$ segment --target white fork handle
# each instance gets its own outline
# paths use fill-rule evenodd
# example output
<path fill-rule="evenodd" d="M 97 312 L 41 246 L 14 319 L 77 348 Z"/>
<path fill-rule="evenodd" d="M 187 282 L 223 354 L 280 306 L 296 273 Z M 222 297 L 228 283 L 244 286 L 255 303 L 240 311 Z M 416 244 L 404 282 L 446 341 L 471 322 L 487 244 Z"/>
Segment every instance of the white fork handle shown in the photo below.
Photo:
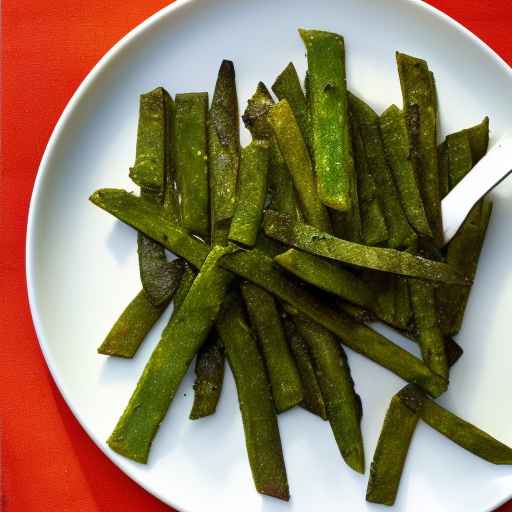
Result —
<path fill-rule="evenodd" d="M 512 131 L 503 136 L 476 165 L 453 189 L 441 202 L 444 244 L 448 243 L 455 234 L 469 213 L 474 204 L 512 172 Z"/>

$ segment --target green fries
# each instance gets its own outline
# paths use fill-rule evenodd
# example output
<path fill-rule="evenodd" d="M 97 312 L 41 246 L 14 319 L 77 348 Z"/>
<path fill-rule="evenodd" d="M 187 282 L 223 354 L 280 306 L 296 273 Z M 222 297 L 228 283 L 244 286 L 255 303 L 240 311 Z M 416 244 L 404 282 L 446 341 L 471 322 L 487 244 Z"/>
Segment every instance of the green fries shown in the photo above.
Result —
<path fill-rule="evenodd" d="M 291 108 L 287 101 L 283 100 L 270 109 L 268 116 L 268 120 L 273 130 L 281 152 L 288 167 L 305 217 L 309 223 L 323 230 L 330 231 L 331 225 L 327 209 L 314 192 L 316 187 L 312 164 L 298 125 Z"/>
<path fill-rule="evenodd" d="M 185 376 L 195 358 L 194 400 L 188 417 L 192 421 L 215 414 L 223 388 L 226 358 L 234 376 L 251 472 L 257 492 L 287 501 L 290 495 L 278 423 L 294 420 L 298 405 L 329 423 L 341 456 L 351 469 L 364 475 L 366 463 L 362 427 L 363 406 L 352 377 L 345 346 L 404 379 L 407 385 L 391 398 L 371 464 L 366 501 L 394 505 L 406 459 L 419 419 L 475 455 L 495 464 L 512 464 L 512 449 L 434 402 L 449 386 L 450 368 L 464 353 L 452 336 L 459 333 L 493 205 L 485 198 L 476 204 L 455 236 L 444 246 L 440 202 L 487 152 L 490 119 L 449 135 L 437 146 L 439 103 L 435 77 L 425 60 L 397 52 L 396 57 L 404 108 L 391 105 L 381 114 L 348 90 L 343 36 L 322 30 L 298 29 L 306 50 L 307 68 L 303 89 L 295 64 L 289 62 L 272 85 L 277 101 L 261 81 L 248 101 L 242 119 L 253 140 L 241 149 L 238 97 L 233 61 L 221 61 L 210 106 L 207 93 L 181 93 L 173 99 L 161 86 L 141 96 L 135 162 L 129 173 L 141 195 L 114 188 L 100 188 L 89 197 L 92 203 L 135 229 L 138 235 L 138 259 L 142 290 L 131 300 L 98 349 L 98 353 L 131 359 L 168 305 L 173 304 L 172 315 L 107 443 L 113 451 L 137 462 L 147 463 L 151 445 Z M 419 345 L 420 359 L 372 328 L 378 320 Z M 365 422 L 373 419 L 376 412 L 365 409 Z"/>
<path fill-rule="evenodd" d="M 217 324 L 236 383 L 245 434 L 246 446 L 254 482 L 258 492 L 284 500 L 289 500 L 288 484 L 278 425 L 263 362 L 256 345 L 256 341 L 245 321 L 239 300 L 235 299 L 228 302 Z"/>
<path fill-rule="evenodd" d="M 240 243 L 245 246 L 251 246 L 255 244 L 258 232 L 260 228 L 267 188 L 268 156 L 268 142 L 260 140 L 254 140 L 251 144 L 242 150 L 240 169 L 238 201 L 231 224 L 229 232 L 229 240 Z"/>
<path fill-rule="evenodd" d="M 315 30 L 300 29 L 299 32 L 307 51 L 308 73 L 309 106 L 311 114 L 311 126 L 313 153 L 318 180 L 317 185 L 319 199 L 328 207 L 343 211 L 349 211 L 352 207 L 351 192 L 354 178 L 353 168 L 350 164 L 350 142 L 345 67 L 345 51 L 343 38 L 337 34 Z"/>
<path fill-rule="evenodd" d="M 181 215 L 183 226 L 187 229 L 198 234 L 205 236 L 209 234 L 209 210 L 207 144 L 207 125 L 208 97 L 207 93 L 188 93 L 176 95 L 176 179 L 181 201 Z"/>
<path fill-rule="evenodd" d="M 250 283 L 242 283 L 241 290 L 251 323 L 257 335 L 264 358 L 268 374 L 275 406 L 278 413 L 283 412 L 300 403 L 303 398 L 302 386 L 298 370 L 286 340 L 281 318 L 274 297 L 263 289 Z"/>
<path fill-rule="evenodd" d="M 285 244 L 313 254 L 352 265 L 387 272 L 434 281 L 464 285 L 470 284 L 470 280 L 451 267 L 446 264 L 392 249 L 365 246 L 336 238 L 309 225 L 301 223 L 293 223 L 286 215 L 266 210 L 264 217 L 264 230 L 267 235 Z"/>

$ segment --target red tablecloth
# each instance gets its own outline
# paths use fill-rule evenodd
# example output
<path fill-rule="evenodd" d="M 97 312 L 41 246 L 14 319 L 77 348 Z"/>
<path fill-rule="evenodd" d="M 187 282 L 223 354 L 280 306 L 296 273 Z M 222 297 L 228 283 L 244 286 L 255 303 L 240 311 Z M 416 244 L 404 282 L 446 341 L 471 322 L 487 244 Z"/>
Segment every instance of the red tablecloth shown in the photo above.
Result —
<path fill-rule="evenodd" d="M 0 329 L 0 411 L 1 493 L 3 509 L 9 512 L 66 512 L 167 511 L 171 510 L 141 489 L 112 464 L 89 439 L 70 412 L 52 381 L 38 346 L 27 303 L 24 267 L 24 245 L 28 206 L 33 183 L 43 150 L 58 117 L 72 94 L 97 60 L 123 35 L 151 14 L 168 4 L 168 0 L 4 0 L 2 4 L 2 97 L 0 218 L 3 223 L 0 238 L 0 280 L 1 286 Z M 510 63 L 512 63 L 512 11 L 509 0 L 430 0 L 432 4 L 442 9 L 476 33 Z M 512 511 L 511 503 L 499 512 Z"/>

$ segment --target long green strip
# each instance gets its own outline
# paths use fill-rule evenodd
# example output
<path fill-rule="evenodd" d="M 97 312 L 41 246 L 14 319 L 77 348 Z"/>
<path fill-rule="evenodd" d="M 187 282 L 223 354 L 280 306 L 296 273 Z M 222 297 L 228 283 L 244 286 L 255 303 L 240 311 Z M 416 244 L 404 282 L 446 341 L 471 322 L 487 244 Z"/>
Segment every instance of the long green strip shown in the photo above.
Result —
<path fill-rule="evenodd" d="M 364 325 L 358 323 L 341 311 L 330 307 L 303 288 L 286 278 L 284 274 L 275 268 L 272 260 L 257 251 L 253 250 L 226 255 L 222 260 L 223 267 L 260 286 L 295 308 L 339 337 L 345 345 L 362 354 L 406 380 L 417 384 L 433 396 L 438 396 L 446 390 L 447 384 L 446 380 L 430 371 L 421 361 L 371 329 Z"/>
<path fill-rule="evenodd" d="M 132 227 L 159 242 L 177 255 L 182 257 L 195 267 L 200 268 L 207 256 L 209 251 L 208 245 L 193 237 L 184 229 L 170 222 L 165 216 L 165 211 L 153 204 L 123 190 L 106 188 L 94 192 L 90 197 L 90 201 Z"/>
<path fill-rule="evenodd" d="M 380 116 L 380 128 L 387 158 L 400 194 L 401 203 L 405 214 L 412 227 L 420 234 L 432 238 L 432 233 L 424 207 L 414 165 L 410 158 L 411 145 L 404 114 L 393 104 Z"/>
<path fill-rule="evenodd" d="M 392 399 L 386 414 L 371 466 L 366 496 L 366 501 L 391 506 L 395 503 L 400 481 L 410 444 L 419 418 L 417 413 L 413 411 L 403 404 L 399 396 L 395 395 Z"/>
<path fill-rule="evenodd" d="M 293 112 L 301 131 L 304 140 L 309 148 L 311 145 L 310 114 L 307 101 L 301 86 L 297 72 L 292 62 L 290 62 L 277 78 L 272 86 L 273 91 L 279 100 L 287 100 Z"/>
<path fill-rule="evenodd" d="M 379 128 L 379 117 L 367 104 L 352 94 L 349 94 L 349 103 L 350 109 L 358 125 L 364 145 L 368 166 L 375 181 L 377 192 L 389 232 L 389 237 L 386 245 L 391 248 L 408 248 L 413 245 L 416 237 L 403 212 L 398 193 L 391 171 L 387 163 Z"/>
<path fill-rule="evenodd" d="M 245 321 L 240 303 L 235 297 L 224 310 L 217 324 L 236 383 L 249 461 L 257 492 L 285 500 L 289 500 L 289 490 L 278 425 L 262 358 L 259 353 L 255 339 Z"/>
<path fill-rule="evenodd" d="M 148 299 L 145 292 L 141 290 L 125 309 L 112 328 L 98 349 L 98 353 L 113 356 L 132 358 L 135 354 L 148 333 L 158 320 L 169 303 L 165 303 L 155 307 Z"/>
<path fill-rule="evenodd" d="M 246 127 L 255 139 L 265 139 L 269 141 L 270 149 L 268 179 L 269 204 L 272 209 L 283 212 L 298 220 L 302 218 L 300 212 L 292 179 L 285 161 L 282 155 L 266 115 L 275 103 L 264 84 L 259 82 L 256 90 L 252 97 L 248 100 L 248 104 L 243 116 L 243 120 Z"/>
<path fill-rule="evenodd" d="M 303 214 L 309 223 L 327 231 L 332 230 L 327 209 L 322 203 L 318 195 L 314 192 L 316 188 L 312 163 L 295 117 L 287 101 L 283 100 L 271 108 L 268 115 L 268 120 L 273 130 L 281 152 L 285 160 L 292 178 L 302 209 Z"/>
<path fill-rule="evenodd" d="M 275 406 L 278 413 L 283 412 L 300 403 L 303 398 L 302 385 L 297 367 L 286 341 L 282 320 L 273 296 L 263 289 L 250 283 L 244 283 L 241 287 L 242 294 L 244 299 L 252 326 L 258 336 L 259 342 L 266 365 Z"/>
<path fill-rule="evenodd" d="M 407 386 L 400 394 L 402 402 L 413 411 L 417 411 L 424 422 L 463 448 L 483 459 L 494 464 L 503 465 L 512 465 L 512 449 L 489 435 L 475 426 L 465 421 L 428 398 L 419 390 L 413 386 Z"/>
<path fill-rule="evenodd" d="M 436 373 L 448 379 L 448 363 L 446 354 L 444 338 L 439 323 L 436 299 L 436 294 L 433 286 L 418 280 L 410 279 L 409 281 L 410 295 L 413 308 L 416 327 L 418 334 L 418 339 L 423 359 L 429 368 Z"/>
<path fill-rule="evenodd" d="M 328 207 L 346 212 L 352 209 L 351 193 L 354 179 L 353 169 L 349 164 L 350 157 L 349 152 L 350 141 L 345 68 L 345 51 L 343 38 L 336 34 L 322 31 L 300 29 L 299 32 L 307 50 L 309 91 L 309 99 L 311 118 L 312 141 L 317 181 L 318 194 L 322 202 Z"/>
<path fill-rule="evenodd" d="M 224 353 L 224 349 L 221 342 L 218 337 L 217 333 L 214 331 L 209 334 L 207 341 L 202 346 L 197 354 L 195 370 L 196 378 L 194 385 L 194 400 L 191 412 L 189 418 L 193 420 L 205 417 L 214 414 L 219 400 L 223 385 L 225 361 Z"/>
<path fill-rule="evenodd" d="M 325 420 L 327 419 L 327 412 L 326 407 L 317 376 L 314 369 L 312 357 L 305 341 L 298 331 L 295 322 L 287 317 L 283 320 L 289 345 L 293 353 L 302 383 L 303 395 L 303 400 L 301 404 L 303 408 Z"/>
<path fill-rule="evenodd" d="M 208 155 L 211 223 L 211 239 L 213 244 L 225 245 L 236 204 L 236 194 L 240 153 L 238 102 L 237 96 L 234 65 L 231 61 L 223 60 L 219 70 L 208 121 Z"/>
<path fill-rule="evenodd" d="M 232 279 L 232 274 L 216 266 L 220 257 L 230 249 L 215 247 L 206 260 L 181 306 L 172 317 L 151 357 L 123 414 L 107 442 L 110 447 L 119 454 L 138 462 L 146 463 L 152 441 L 189 366 L 208 334 L 218 314 L 228 286 Z"/>
<path fill-rule="evenodd" d="M 209 236 L 209 203 L 208 180 L 207 145 L 207 131 L 208 97 L 207 93 L 188 93 L 175 95 L 176 109 L 176 178 L 181 200 L 180 204 L 183 227 L 202 236 Z"/>
<path fill-rule="evenodd" d="M 440 194 L 437 142 L 437 102 L 433 85 L 433 80 L 426 61 L 397 52 L 396 57 L 402 92 L 404 107 L 404 112 L 411 142 L 411 156 L 416 167 L 424 204 L 431 229 L 437 242 L 442 243 L 441 199 Z"/>
<path fill-rule="evenodd" d="M 308 282 L 324 290 L 339 296 L 348 301 L 354 304 L 369 308 L 373 307 L 376 298 L 373 290 L 354 274 L 340 265 L 323 258 L 319 258 L 310 254 L 294 249 L 290 249 L 282 254 L 277 255 L 274 259 L 278 264 L 304 281 Z"/>
<path fill-rule="evenodd" d="M 346 355 L 333 334 L 324 328 L 301 315 L 297 315 L 294 319 L 300 333 L 307 343 L 314 360 L 318 379 L 326 407 L 327 415 L 340 452 L 346 462 L 351 468 L 360 473 L 364 473 L 364 454 L 363 443 L 360 426 L 361 418 L 361 404 L 360 399 L 354 390 L 354 385 L 351 375 Z"/>
<path fill-rule="evenodd" d="M 288 245 L 316 255 L 339 261 L 344 263 L 361 267 L 439 282 L 458 284 L 467 284 L 471 281 L 459 274 L 457 270 L 443 263 L 413 255 L 407 252 L 384 248 L 366 246 L 336 238 L 310 225 L 292 222 L 286 215 L 267 210 L 264 216 L 264 230 L 266 235 Z"/>
<path fill-rule="evenodd" d="M 360 128 L 355 115 L 352 112 L 350 116 L 352 138 L 354 154 L 354 161 L 357 180 L 358 201 L 359 205 L 361 222 L 362 226 L 361 239 L 364 244 L 373 246 L 384 242 L 388 239 L 389 234 L 380 202 L 374 178 L 372 176 L 363 141 Z"/>
<path fill-rule="evenodd" d="M 229 240 L 239 243 L 245 246 L 254 246 L 260 228 L 267 190 L 268 156 L 269 158 L 268 142 L 263 140 L 253 140 L 250 145 L 244 148 L 241 155 L 238 201 L 231 224 L 229 234 Z"/>

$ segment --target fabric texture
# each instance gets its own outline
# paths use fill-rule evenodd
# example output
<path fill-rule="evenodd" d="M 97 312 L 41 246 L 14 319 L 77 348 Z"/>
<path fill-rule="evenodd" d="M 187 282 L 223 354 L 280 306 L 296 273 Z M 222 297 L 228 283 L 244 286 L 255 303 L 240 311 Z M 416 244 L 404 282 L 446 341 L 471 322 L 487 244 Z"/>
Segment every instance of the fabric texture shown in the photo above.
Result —
<path fill-rule="evenodd" d="M 0 330 L 2 337 L 0 347 L 1 375 L 0 398 L 1 510 L 8 512 L 28 512 L 69 511 L 92 512 L 167 511 L 171 510 L 133 482 L 103 455 L 75 420 L 52 380 L 38 345 L 28 307 L 24 267 L 25 236 L 29 200 L 40 159 L 52 130 L 66 103 L 91 68 L 114 43 L 144 19 L 169 3 L 164 0 L 3 0 L 2 5 L 1 145 L 0 242 L 1 261 L 0 266 Z M 509 0 L 431 0 L 431 4 L 455 18 L 484 40 L 506 60 L 512 64 L 512 13 Z M 512 511 L 510 503 L 499 512 Z"/>

